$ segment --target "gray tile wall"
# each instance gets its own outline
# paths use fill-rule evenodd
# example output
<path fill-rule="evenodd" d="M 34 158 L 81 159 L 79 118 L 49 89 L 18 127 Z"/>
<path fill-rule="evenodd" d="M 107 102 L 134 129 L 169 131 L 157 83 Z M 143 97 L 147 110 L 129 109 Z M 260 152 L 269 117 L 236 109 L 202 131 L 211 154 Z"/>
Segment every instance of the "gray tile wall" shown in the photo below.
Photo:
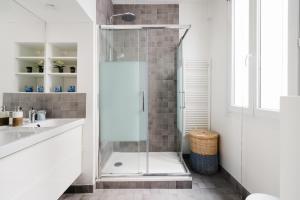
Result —
<path fill-rule="evenodd" d="M 140 46 L 140 60 L 143 60 L 143 54 L 148 55 L 148 73 L 149 87 L 149 125 L 150 151 L 154 151 L 158 152 L 163 151 L 176 151 L 177 146 L 176 109 L 177 104 L 176 95 L 176 65 L 175 61 L 176 47 L 179 41 L 179 30 L 158 29 L 150 30 L 146 33 L 140 32 L 140 37 L 138 42 L 134 33 L 116 32 L 114 36 L 114 50 L 124 52 L 125 56 L 123 58 L 127 61 L 136 60 L 137 56 L 136 51 L 138 43 Z M 124 22 L 120 17 L 114 18 L 114 24 L 179 24 L 179 5 L 114 5 L 113 10 L 114 14 L 128 12 L 136 13 L 136 20 L 132 22 Z M 118 57 L 122 53 L 114 52 L 114 57 Z M 120 41 L 116 41 L 119 37 Z"/>
<path fill-rule="evenodd" d="M 96 16 L 97 24 L 109 24 L 109 19 L 113 12 L 113 8 L 112 1 L 110 0 L 97 0 L 96 5 Z"/>
<path fill-rule="evenodd" d="M 146 152 L 146 141 L 142 141 L 138 142 L 114 142 L 113 145 L 113 150 L 116 152 L 138 152 L 138 151 L 142 152 Z"/>
<path fill-rule="evenodd" d="M 25 117 L 28 117 L 28 112 L 32 107 L 36 110 L 47 110 L 47 115 L 46 113 L 47 118 L 86 118 L 86 94 L 84 93 L 25 93 L 3 93 L 3 105 L 7 106 L 7 110 L 14 110 L 17 106 L 21 106 L 23 109 Z"/>
<path fill-rule="evenodd" d="M 113 5 L 113 13 L 116 14 L 130 12 L 136 14 L 136 20 L 132 22 L 126 22 L 122 21 L 120 17 L 115 17 L 113 23 L 116 24 L 178 24 L 179 20 L 179 5 L 177 4 L 161 5 L 139 4 L 134 4 L 136 5 L 128 4 L 119 4 L 117 5 Z"/>

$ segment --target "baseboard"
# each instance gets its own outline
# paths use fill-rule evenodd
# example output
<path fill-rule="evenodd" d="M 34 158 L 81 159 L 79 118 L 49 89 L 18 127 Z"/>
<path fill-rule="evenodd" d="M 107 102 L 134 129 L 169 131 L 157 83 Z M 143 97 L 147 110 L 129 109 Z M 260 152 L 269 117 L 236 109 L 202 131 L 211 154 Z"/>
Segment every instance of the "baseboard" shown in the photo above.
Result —
<path fill-rule="evenodd" d="M 246 199 L 246 197 L 250 195 L 250 192 L 234 178 L 230 173 L 221 166 L 219 166 L 220 171 L 224 176 L 226 179 L 227 180 L 231 183 L 234 188 L 234 190 L 238 192 L 238 194 L 243 198 L 241 199 Z"/>
<path fill-rule="evenodd" d="M 93 185 L 72 185 L 64 192 L 67 193 L 93 193 L 95 189 L 95 186 Z"/>

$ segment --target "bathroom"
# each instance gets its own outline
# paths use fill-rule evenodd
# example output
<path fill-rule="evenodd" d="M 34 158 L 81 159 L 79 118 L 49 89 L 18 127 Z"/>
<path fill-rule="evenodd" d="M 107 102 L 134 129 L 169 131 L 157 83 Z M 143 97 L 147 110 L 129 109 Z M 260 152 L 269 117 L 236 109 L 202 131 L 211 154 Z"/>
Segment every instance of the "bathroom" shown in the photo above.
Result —
<path fill-rule="evenodd" d="M 297 158 L 300 102 L 299 93 L 299 0 L 257 0 L 253 1 L 221 0 L 7 0 L 0 2 L 0 23 L 2 27 L 0 34 L 0 107 L 0 178 L 0 199 L 67 199 L 211 199 L 284 200 L 297 199 L 297 193 L 300 162 Z M 218 133 L 217 150 L 214 162 L 218 169 L 213 175 L 202 174 L 194 168 L 195 160 L 191 137 L 193 130 L 205 130 Z"/>

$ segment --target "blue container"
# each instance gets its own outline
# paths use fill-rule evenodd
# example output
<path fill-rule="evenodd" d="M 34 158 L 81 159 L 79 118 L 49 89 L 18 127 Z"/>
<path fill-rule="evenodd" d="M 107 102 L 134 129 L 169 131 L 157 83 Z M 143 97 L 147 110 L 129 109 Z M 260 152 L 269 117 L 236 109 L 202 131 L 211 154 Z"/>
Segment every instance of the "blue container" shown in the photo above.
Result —
<path fill-rule="evenodd" d="M 33 87 L 31 86 L 25 86 L 25 92 L 33 92 Z"/>
<path fill-rule="evenodd" d="M 200 174 L 209 175 L 215 174 L 218 170 L 219 160 L 218 155 L 213 155 L 205 156 L 195 153 L 192 152 L 190 156 L 191 162 L 191 166 L 194 171 L 200 173 Z"/>
<path fill-rule="evenodd" d="M 54 89 L 55 92 L 62 92 L 62 86 L 56 86 Z"/>
<path fill-rule="evenodd" d="M 69 86 L 68 91 L 69 92 L 76 92 L 76 87 L 74 85 L 70 85 L 72 86 Z"/>

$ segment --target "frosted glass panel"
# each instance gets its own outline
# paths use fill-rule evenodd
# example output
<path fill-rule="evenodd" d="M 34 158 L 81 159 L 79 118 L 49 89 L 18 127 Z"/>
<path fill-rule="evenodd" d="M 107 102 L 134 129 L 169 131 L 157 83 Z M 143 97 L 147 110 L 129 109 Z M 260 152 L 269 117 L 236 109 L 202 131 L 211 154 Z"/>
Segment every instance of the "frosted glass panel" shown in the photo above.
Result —
<path fill-rule="evenodd" d="M 140 141 L 140 118 L 141 104 L 140 77 L 140 62 L 106 62 L 101 64 L 100 71 L 100 121 L 101 139 L 107 141 Z"/>

